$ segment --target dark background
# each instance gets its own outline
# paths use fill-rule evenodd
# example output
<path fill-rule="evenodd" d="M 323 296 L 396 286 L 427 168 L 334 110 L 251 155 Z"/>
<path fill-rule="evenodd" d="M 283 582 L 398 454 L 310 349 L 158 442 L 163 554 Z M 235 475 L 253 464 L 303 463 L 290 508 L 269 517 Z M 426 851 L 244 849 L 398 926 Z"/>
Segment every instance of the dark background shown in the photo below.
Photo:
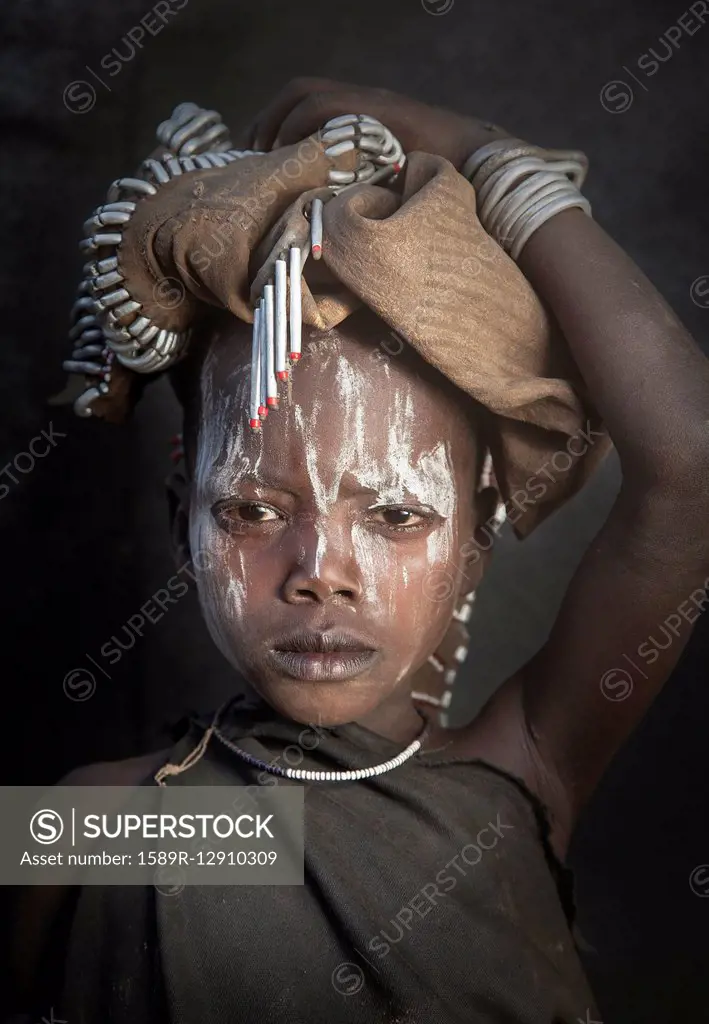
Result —
<path fill-rule="evenodd" d="M 449 0 L 365 0 L 354 3 L 191 0 L 133 52 L 126 35 L 152 8 L 147 1 L 93 4 L 85 0 L 18 0 L 3 14 L 5 43 L 0 66 L 1 133 L 0 368 L 3 467 L 49 426 L 66 435 L 14 485 L 1 501 L 5 784 L 51 784 L 73 765 L 133 755 L 164 743 L 163 724 L 190 709 L 213 707 L 234 683 L 205 633 L 192 596 L 183 598 L 112 667 L 98 653 L 172 574 L 162 482 L 169 469 L 169 437 L 180 427 L 176 405 L 164 380 L 151 387 L 131 424 L 122 428 L 78 420 L 69 409 L 46 404 L 64 385 L 67 320 L 82 262 L 77 247 L 83 221 L 102 200 L 109 181 L 132 170 L 153 145 L 154 128 L 183 99 L 219 109 L 236 134 L 292 75 L 315 74 L 387 87 L 494 121 L 541 145 L 585 149 L 592 164 L 586 190 L 597 218 L 637 260 L 707 351 L 709 296 L 691 284 L 709 273 L 707 216 L 709 20 L 670 51 L 658 38 L 687 10 L 681 3 L 603 0 L 586 3 L 455 0 L 450 10 L 437 14 Z M 573 854 L 585 962 L 606 1023 L 709 1021 L 709 899 L 691 890 L 690 874 L 709 861 L 707 623 L 702 620 L 674 677 L 635 736 L 616 759 L 577 833 Z M 618 483 L 618 467 L 612 458 L 584 493 L 522 546 L 506 539 L 476 607 L 473 649 L 454 709 L 459 720 L 469 719 L 491 690 L 542 642 L 572 569 L 611 505 Z M 63 91 L 79 78 L 93 85 L 96 100 L 83 112 L 68 110 Z M 652 47 L 665 60 L 651 78 L 636 63 Z M 619 86 L 599 96 L 610 80 L 623 80 L 635 93 L 624 111 Z M 79 668 L 84 682 L 64 687 L 65 676 Z M 89 700 L 69 699 L 89 692 L 91 671 L 97 684 Z"/>

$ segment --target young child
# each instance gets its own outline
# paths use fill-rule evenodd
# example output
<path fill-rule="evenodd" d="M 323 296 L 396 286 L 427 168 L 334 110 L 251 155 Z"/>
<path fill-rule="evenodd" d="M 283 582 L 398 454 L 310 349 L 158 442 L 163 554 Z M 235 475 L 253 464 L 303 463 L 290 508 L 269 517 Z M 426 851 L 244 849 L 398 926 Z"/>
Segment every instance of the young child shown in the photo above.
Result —
<path fill-rule="evenodd" d="M 278 778 L 279 785 L 305 785 L 305 886 L 189 886 L 165 897 L 150 887 L 86 887 L 73 897 L 38 887 L 23 904 L 24 939 L 19 954 L 29 1001 L 38 993 L 52 922 L 63 922 L 68 948 L 58 1012 L 73 1024 L 157 1022 L 431 1022 L 514 1021 L 523 1024 L 573 1024 L 601 1019 L 574 948 L 571 882 L 563 862 L 575 821 L 608 763 L 668 677 L 707 598 L 709 546 L 703 503 L 708 457 L 709 369 L 701 353 L 640 271 L 593 220 L 578 191 L 582 156 L 538 150 L 490 126 L 381 91 L 304 78 L 293 82 L 262 116 L 246 144 L 269 155 L 201 166 L 156 186 L 126 218 L 118 265 L 128 298 L 162 329 L 165 352 L 183 350 L 171 373 L 184 409 L 185 480 L 175 476 L 171 506 L 177 558 L 193 557 L 201 607 L 215 644 L 254 688 L 255 699 L 228 698 L 215 715 L 195 719 L 174 748 L 72 771 L 64 784 L 254 785 L 272 782 L 274 764 L 321 774 L 311 778 Z M 498 690 L 472 724 L 451 730 L 438 719 L 465 651 L 465 622 L 491 552 L 499 500 L 521 535 L 576 491 L 606 448 L 597 408 L 623 461 L 623 485 L 613 510 L 574 576 L 553 631 L 539 654 Z M 261 333 L 252 346 L 253 309 L 268 319 L 272 253 L 323 248 L 302 278 L 303 354 L 276 397 L 252 386 L 265 366 Z M 396 180 L 353 179 L 352 150 L 325 151 L 353 137 L 312 139 L 322 124 L 351 110 L 376 118 L 389 131 L 379 169 L 398 139 L 408 159 Z M 117 362 L 78 409 L 109 416 L 118 399 L 129 406 L 132 383 Z M 291 180 L 275 171 L 309 137 L 317 156 Z M 179 284 L 183 301 L 166 313 L 149 295 L 162 278 Z M 350 185 L 332 199 L 324 195 L 322 172 L 338 160 L 339 183 Z M 180 118 L 161 139 L 179 153 Z M 678 610 L 683 619 L 667 644 L 657 642 Z M 205 302 L 229 311 L 196 323 Z M 322 242 L 317 209 L 299 202 L 324 197 Z"/>

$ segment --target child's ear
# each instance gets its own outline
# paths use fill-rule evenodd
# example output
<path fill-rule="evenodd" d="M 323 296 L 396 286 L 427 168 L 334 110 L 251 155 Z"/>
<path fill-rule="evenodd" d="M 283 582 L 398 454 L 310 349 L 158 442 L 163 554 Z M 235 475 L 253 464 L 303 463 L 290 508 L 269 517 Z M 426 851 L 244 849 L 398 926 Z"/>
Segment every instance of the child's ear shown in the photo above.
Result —
<path fill-rule="evenodd" d="M 499 523 L 497 519 L 500 497 L 498 490 L 493 486 L 485 486 L 476 494 L 475 505 L 476 524 L 472 541 L 466 547 L 466 558 L 471 571 L 474 565 L 478 565 L 477 575 L 481 576 L 493 549 L 495 540 L 499 531 Z"/>
<path fill-rule="evenodd" d="M 497 515 L 501 500 L 499 492 L 495 486 L 491 485 L 482 488 L 476 495 L 476 505 L 477 521 L 480 527 L 487 527 L 492 528 L 494 519 Z"/>
<path fill-rule="evenodd" d="M 191 556 L 189 541 L 189 517 L 190 485 L 184 469 L 184 463 L 180 463 L 165 481 L 172 548 L 176 565 L 181 568 L 190 560 Z"/>

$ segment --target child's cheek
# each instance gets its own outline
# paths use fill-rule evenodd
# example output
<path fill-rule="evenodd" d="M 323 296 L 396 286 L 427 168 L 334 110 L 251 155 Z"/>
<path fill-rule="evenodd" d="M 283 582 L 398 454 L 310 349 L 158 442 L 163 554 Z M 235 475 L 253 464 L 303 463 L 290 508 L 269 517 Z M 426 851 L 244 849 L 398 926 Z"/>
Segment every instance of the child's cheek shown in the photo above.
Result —
<path fill-rule="evenodd" d="M 453 541 L 453 527 L 450 518 L 440 528 L 433 531 L 427 538 L 427 571 L 430 572 L 435 566 L 446 567 L 450 562 L 454 546 Z"/>
<path fill-rule="evenodd" d="M 440 618 L 450 615 L 449 602 L 432 604 L 424 583 L 431 570 L 448 568 L 450 555 L 454 548 L 454 524 L 448 520 L 431 536 L 412 542 L 398 543 L 364 526 L 355 524 L 352 530 L 352 539 L 358 573 L 363 586 L 363 602 L 378 623 L 391 631 L 392 639 L 398 638 L 401 661 L 396 679 L 404 678 L 418 658 L 422 646 L 427 646 L 429 636 L 440 633 Z"/>
<path fill-rule="evenodd" d="M 203 617 L 214 642 L 225 658 L 237 669 L 243 669 L 236 654 L 241 647 L 238 639 L 247 599 L 247 577 L 244 570 L 243 557 L 241 550 L 234 551 L 228 537 L 218 528 L 209 509 L 198 509 L 190 518 L 190 545 L 195 563 L 195 571 L 199 601 Z M 194 558 L 194 553 L 199 553 L 200 558 Z"/>
<path fill-rule="evenodd" d="M 381 535 L 362 525 L 355 524 L 352 529 L 352 543 L 355 555 L 357 572 L 361 581 L 364 606 L 373 610 L 376 617 L 391 611 L 390 601 L 392 589 L 391 584 L 392 575 L 397 573 L 397 566 L 391 544 Z"/>

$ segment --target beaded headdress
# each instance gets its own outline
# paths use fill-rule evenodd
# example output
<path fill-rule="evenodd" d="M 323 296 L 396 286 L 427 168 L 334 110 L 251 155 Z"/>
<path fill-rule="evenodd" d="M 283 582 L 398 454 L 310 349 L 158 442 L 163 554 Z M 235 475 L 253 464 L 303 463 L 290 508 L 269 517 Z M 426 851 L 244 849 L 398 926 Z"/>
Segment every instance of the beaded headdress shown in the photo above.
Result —
<path fill-rule="evenodd" d="M 80 250 L 92 259 L 87 262 L 72 313 L 70 337 L 74 349 L 64 368 L 87 379 L 87 387 L 74 403 L 75 414 L 84 417 L 92 415 L 94 403 L 111 390 L 112 372 L 117 364 L 137 374 L 153 374 L 171 367 L 185 352 L 190 332 L 165 329 L 144 313 L 140 302 L 131 294 L 118 259 L 124 231 L 142 197 L 155 196 L 160 188 L 179 176 L 199 174 L 215 168 L 223 168 L 237 160 L 266 154 L 232 148 L 228 131 L 217 112 L 203 110 L 191 103 L 183 103 L 157 129 L 157 140 L 162 149 L 160 158 L 151 157 L 142 162 L 138 175 L 119 178 L 109 188 L 106 199 L 85 222 Z M 278 382 L 288 379 L 288 360 L 295 363 L 301 356 L 301 267 L 310 254 L 316 260 L 322 256 L 322 221 L 323 199 L 315 195 L 309 203 L 310 236 L 305 247 L 293 243 L 276 258 L 273 276 L 263 286 L 254 310 L 251 426 L 258 429 L 262 417 L 278 403 Z M 329 169 L 327 189 L 332 196 L 359 182 L 373 183 L 397 176 L 406 161 L 400 144 L 378 120 L 364 115 L 346 115 L 332 119 L 324 126 L 320 137 L 328 157 L 357 153 L 355 170 Z"/>
<path fill-rule="evenodd" d="M 86 220 L 81 248 L 87 260 L 71 318 L 71 356 L 63 366 L 81 386 L 73 404 L 77 414 L 120 421 L 130 412 L 145 379 L 173 366 L 186 354 L 194 325 L 209 306 L 225 309 L 252 325 L 251 392 L 247 418 L 255 431 L 278 402 L 278 388 L 300 360 L 302 324 L 326 329 L 335 326 L 364 304 L 489 414 L 488 452 L 480 486 L 494 482 L 504 499 L 499 513 L 561 441 L 600 421 L 586 398 L 554 323 L 520 270 L 479 224 L 474 187 L 443 158 L 420 152 L 406 154 L 389 129 L 367 114 L 343 114 L 301 143 L 267 152 L 234 149 L 220 115 L 185 102 L 157 130 L 158 149 L 132 174 L 111 184 L 105 202 Z M 514 525 L 522 536 L 579 489 L 605 450 L 598 447 L 544 487 L 544 498 L 529 502 Z M 436 692 L 417 687 L 424 699 L 448 705 L 451 683 L 467 649 L 467 623 L 474 595 L 467 594 L 450 628 L 460 634 L 449 655 L 429 659 Z M 226 239 L 228 259 L 214 259 L 204 239 Z M 309 277 L 303 270 L 308 259 L 319 272 Z"/>

